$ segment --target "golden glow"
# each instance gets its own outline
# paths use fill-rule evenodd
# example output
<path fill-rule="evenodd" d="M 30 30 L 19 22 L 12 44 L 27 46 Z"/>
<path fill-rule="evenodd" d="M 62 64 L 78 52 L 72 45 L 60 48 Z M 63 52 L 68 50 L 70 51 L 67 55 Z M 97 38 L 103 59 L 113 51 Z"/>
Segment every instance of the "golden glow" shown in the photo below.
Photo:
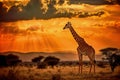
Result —
<path fill-rule="evenodd" d="M 70 21 L 75 29 L 78 33 L 82 37 L 91 45 L 98 51 L 101 48 L 109 46 L 120 47 L 120 45 L 116 43 L 118 43 L 120 39 L 118 36 L 120 36 L 120 33 L 112 29 L 112 26 L 110 29 L 108 24 L 107 26 L 104 21 L 98 20 L 96 23 L 95 19 L 90 18 L 84 19 L 74 18 L 70 19 L 64 18 L 57 18 L 59 19 L 41 20 L 36 20 L 22 21 L 5 23 L 4 25 L 9 26 L 13 25 L 19 28 L 19 32 L 13 35 L 12 33 L 10 34 L 1 34 L 2 37 L 0 39 L 1 43 L 0 41 L 1 48 L 0 46 L 0 51 L 4 51 L 8 50 L 17 51 L 27 52 L 32 51 L 61 51 L 59 50 L 66 51 L 75 51 L 77 47 L 77 45 L 71 34 L 69 30 L 63 30 L 64 25 L 68 22 L 66 21 Z M 111 21 L 108 22 L 110 23 L 106 22 L 106 23 L 111 25 L 111 23 L 114 25 L 115 22 Z M 3 40 L 6 39 L 8 40 Z M 114 40 L 113 38 L 114 36 Z M 96 25 L 97 24 L 99 25 Z M 9 38 L 6 38 L 7 37 Z"/>
<path fill-rule="evenodd" d="M 77 33 L 87 41 L 87 43 L 88 43 L 94 47 L 97 53 L 98 53 L 98 50 L 105 47 L 115 47 L 120 48 L 119 39 L 120 41 L 120 10 L 119 12 L 120 6 L 118 5 L 102 5 L 100 6 L 84 4 L 80 5 L 68 5 L 64 4 L 64 6 L 62 6 L 56 5 L 57 10 L 59 11 L 63 10 L 63 12 L 66 10 L 71 11 L 69 10 L 73 10 L 73 14 L 74 12 L 83 11 L 93 12 L 95 11 L 104 10 L 105 12 L 106 13 L 102 16 L 101 17 L 95 16 L 84 18 L 76 18 L 74 17 L 70 19 L 66 18 L 54 18 L 47 20 L 31 20 L 11 22 L 6 22 L 0 23 L 0 25 L 4 26 L 8 26 L 7 29 L 11 28 L 12 26 L 13 30 L 11 31 L 6 32 L 8 33 L 3 33 L 3 29 L 0 30 L 0 51 L 19 51 L 23 52 L 38 51 L 46 51 L 44 52 L 51 51 L 76 51 L 77 45 L 77 44 L 73 38 L 69 30 L 63 30 L 64 25 L 69 21 L 71 22 Z"/>

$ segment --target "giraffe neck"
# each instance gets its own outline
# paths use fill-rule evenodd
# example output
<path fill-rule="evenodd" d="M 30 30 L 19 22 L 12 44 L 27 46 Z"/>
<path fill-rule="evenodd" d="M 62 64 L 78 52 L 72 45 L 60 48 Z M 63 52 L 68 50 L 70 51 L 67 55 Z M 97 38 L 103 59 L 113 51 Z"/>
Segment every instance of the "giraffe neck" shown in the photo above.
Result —
<path fill-rule="evenodd" d="M 69 28 L 76 42 L 80 45 L 84 43 L 85 42 L 83 38 L 79 36 L 73 28 L 72 26 Z"/>

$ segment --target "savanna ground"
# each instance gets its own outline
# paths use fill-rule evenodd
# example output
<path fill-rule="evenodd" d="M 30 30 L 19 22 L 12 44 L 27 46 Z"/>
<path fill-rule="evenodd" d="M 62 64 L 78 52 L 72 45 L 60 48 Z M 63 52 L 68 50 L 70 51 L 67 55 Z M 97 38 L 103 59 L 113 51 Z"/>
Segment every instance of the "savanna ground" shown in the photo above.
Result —
<path fill-rule="evenodd" d="M 119 65 L 116 69 L 115 67 L 115 72 L 111 72 L 110 66 L 108 65 L 107 64 L 105 68 L 101 68 L 97 66 L 96 67 L 96 72 L 94 75 L 93 73 L 91 74 L 87 73 L 89 72 L 89 66 L 84 66 L 83 70 L 83 74 L 78 74 L 78 66 L 61 66 L 55 67 L 53 68 L 49 67 L 46 69 L 37 69 L 37 67 L 34 67 L 36 66 L 30 68 L 30 67 L 17 66 L 15 67 L 0 68 L 0 80 L 120 80 L 120 67 Z"/>

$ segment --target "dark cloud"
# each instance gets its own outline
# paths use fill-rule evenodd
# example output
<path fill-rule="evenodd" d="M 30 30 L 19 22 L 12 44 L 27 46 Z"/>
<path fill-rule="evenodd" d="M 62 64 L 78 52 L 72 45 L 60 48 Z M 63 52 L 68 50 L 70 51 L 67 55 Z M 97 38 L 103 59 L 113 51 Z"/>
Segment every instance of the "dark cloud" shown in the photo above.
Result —
<path fill-rule="evenodd" d="M 0 12 L 1 10 L 0 16 L 0 18 L 1 16 L 0 21 L 10 21 L 23 20 L 27 20 L 35 18 L 38 19 L 46 19 L 55 18 L 66 17 L 70 18 L 75 16 L 79 16 L 77 17 L 81 18 L 93 16 L 97 16 L 102 17 L 100 16 L 106 13 L 104 11 L 92 12 L 93 13 L 87 12 L 80 12 L 76 14 L 76 13 L 69 12 L 65 11 L 62 13 L 58 12 L 60 13 L 56 13 L 57 11 L 58 10 L 54 7 L 56 4 L 62 5 L 64 2 L 64 0 L 59 0 L 58 3 L 55 1 L 57 0 L 50 0 L 49 4 L 47 5 L 48 7 L 47 11 L 45 13 L 45 9 L 43 9 L 43 5 L 41 1 L 39 0 L 30 0 L 26 6 L 20 5 L 22 4 L 15 6 L 15 5 L 11 7 L 7 12 L 7 10 L 4 6 L 3 8 L 3 4 L 1 1 L 0 6 Z M 97 2 L 101 4 L 105 4 L 104 3 L 106 4 L 106 1 L 102 0 L 98 0 L 94 2 L 95 1 L 89 0 L 70 0 L 69 4 L 74 4 L 75 1 L 77 5 L 80 1 L 81 4 L 82 2 L 85 3 L 89 3 L 89 4 L 93 2 L 95 3 L 93 4 L 97 4 Z"/>
<path fill-rule="evenodd" d="M 65 0 L 59 0 L 58 3 L 59 4 L 61 5 L 64 4 Z"/>
<path fill-rule="evenodd" d="M 84 3 L 94 5 L 99 5 L 110 4 L 108 1 L 104 0 L 70 0 L 70 4 L 80 4 Z"/>
<path fill-rule="evenodd" d="M 87 12 L 83 12 L 85 13 L 81 12 L 78 14 L 80 18 L 81 17 L 88 17 L 95 16 L 102 17 L 100 16 L 106 13 L 103 11 L 99 11 L 95 12 L 91 12 L 93 13 Z"/>
<path fill-rule="evenodd" d="M 120 0 L 105 0 L 110 4 L 119 4 L 120 6 Z"/>
<path fill-rule="evenodd" d="M 73 4 L 80 4 L 84 3 L 94 5 L 100 5 L 113 4 L 120 4 L 120 0 L 70 0 L 70 2 L 68 3 Z"/>
<path fill-rule="evenodd" d="M 7 8 L 6 8 L 2 5 L 4 5 L 1 1 L 0 4 L 0 21 L 3 20 L 4 20 L 5 15 L 7 12 Z"/>

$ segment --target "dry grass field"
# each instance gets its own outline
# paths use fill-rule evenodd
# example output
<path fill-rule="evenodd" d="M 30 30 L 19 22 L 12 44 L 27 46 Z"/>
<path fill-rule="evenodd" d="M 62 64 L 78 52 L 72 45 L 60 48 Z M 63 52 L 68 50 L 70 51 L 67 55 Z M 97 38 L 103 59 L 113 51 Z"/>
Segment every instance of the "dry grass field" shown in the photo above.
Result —
<path fill-rule="evenodd" d="M 118 66 L 115 70 L 115 72 L 111 72 L 111 70 L 109 66 L 110 65 L 106 65 L 106 67 L 105 68 L 101 68 L 97 66 L 96 67 L 96 72 L 94 75 L 93 73 L 89 74 L 88 71 L 89 73 L 89 68 L 88 66 L 84 66 L 83 70 L 83 74 L 78 74 L 78 66 L 61 66 L 55 67 L 53 68 L 49 67 L 46 69 L 38 69 L 35 67 L 30 68 L 26 67 L 22 67 L 20 66 L 14 67 L 0 68 L 0 80 L 120 80 L 120 66 Z"/>

